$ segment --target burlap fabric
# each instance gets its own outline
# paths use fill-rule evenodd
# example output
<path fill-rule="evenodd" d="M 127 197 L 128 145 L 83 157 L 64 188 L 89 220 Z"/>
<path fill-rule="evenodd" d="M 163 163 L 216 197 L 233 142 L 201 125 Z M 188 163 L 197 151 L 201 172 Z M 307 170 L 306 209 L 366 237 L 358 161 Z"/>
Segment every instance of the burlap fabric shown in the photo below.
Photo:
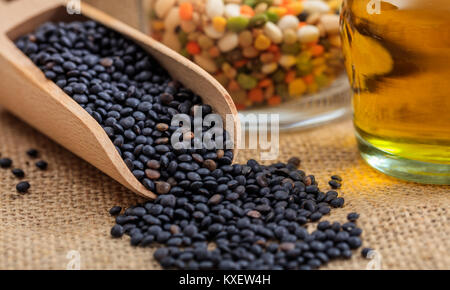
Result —
<path fill-rule="evenodd" d="M 8 113 L 0 110 L 0 152 L 3 157 L 12 157 L 15 165 L 24 169 L 32 186 L 29 194 L 19 196 L 15 191 L 16 180 L 9 170 L 0 169 L 0 269 L 66 269 L 69 260 L 66 256 L 69 251 L 75 250 L 80 253 L 82 269 L 161 269 L 152 257 L 154 248 L 135 248 L 130 246 L 128 236 L 118 240 L 110 238 L 109 233 L 113 220 L 107 212 L 112 205 L 130 206 L 142 200 L 102 173 Z M 379 173 L 365 164 L 358 154 L 350 120 L 344 120 L 312 130 L 281 135 L 281 151 L 280 160 L 286 161 L 292 154 L 302 158 L 302 168 L 309 173 L 315 174 L 323 188 L 329 188 L 326 184 L 331 174 L 340 174 L 344 179 L 342 194 L 346 200 L 345 208 L 333 211 L 329 219 L 343 222 L 348 213 L 354 211 L 361 213 L 359 225 L 363 228 L 364 246 L 369 246 L 380 252 L 382 269 L 450 269 L 450 186 L 432 186 L 403 182 Z M 369 261 L 360 257 L 359 250 L 353 259 L 346 261 L 333 261 L 324 269 L 365 269 Z M 40 149 L 43 158 L 49 162 L 49 171 L 39 171 L 25 152 L 30 146 Z M 255 157 L 255 152 L 240 152 L 239 161 Z"/>

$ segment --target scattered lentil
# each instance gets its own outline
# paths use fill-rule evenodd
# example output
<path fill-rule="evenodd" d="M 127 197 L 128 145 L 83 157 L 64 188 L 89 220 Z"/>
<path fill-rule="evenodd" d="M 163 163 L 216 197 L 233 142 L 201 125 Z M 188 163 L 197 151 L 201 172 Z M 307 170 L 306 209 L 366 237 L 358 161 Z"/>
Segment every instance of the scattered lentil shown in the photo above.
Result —
<path fill-rule="evenodd" d="M 109 211 L 110 215 L 113 216 L 117 215 L 121 212 L 122 208 L 123 207 L 117 206 L 112 207 Z"/>
<path fill-rule="evenodd" d="M 353 213 L 349 213 L 347 216 L 347 219 L 352 222 L 354 222 L 359 218 L 359 214 L 354 212 L 351 212 Z"/>
<path fill-rule="evenodd" d="M 0 161 L 0 167 L 3 168 L 10 168 L 12 165 L 13 161 L 9 158 L 1 158 Z"/>
<path fill-rule="evenodd" d="M 263 105 L 275 106 L 283 102 L 298 98 L 304 94 L 314 92 L 328 85 L 342 70 L 342 61 L 341 42 L 337 41 L 339 37 L 338 1 L 332 0 L 315 1 L 293 0 L 280 1 L 266 0 L 203 0 L 196 4 L 171 0 L 163 5 L 161 0 L 155 2 L 151 19 L 152 36 L 190 59 L 210 73 L 227 88 L 239 109 L 243 109 Z M 243 79 L 242 74 L 253 77 Z M 295 79 L 295 85 L 290 85 Z M 258 87 L 257 84 L 265 84 Z"/>
<path fill-rule="evenodd" d="M 369 254 L 374 250 L 370 248 L 363 248 L 361 251 L 361 253 L 362 257 L 367 258 L 369 257 Z"/>
<path fill-rule="evenodd" d="M 39 169 L 43 170 L 46 170 L 48 167 L 48 163 L 45 161 L 41 160 L 37 162 L 36 161 L 36 165 Z"/>
<path fill-rule="evenodd" d="M 232 164 L 233 151 L 218 149 L 175 149 L 166 142 L 177 128 L 169 126 L 172 116 L 181 113 L 193 115 L 195 106 L 201 106 L 204 116 L 212 112 L 211 107 L 202 103 L 200 97 L 170 78 L 169 74 L 150 56 L 131 41 L 93 21 L 65 23 L 47 23 L 38 28 L 35 34 L 43 36 L 31 41 L 27 35 L 19 39 L 15 44 L 34 61 L 50 80 L 54 81 L 101 125 L 136 178 L 148 188 L 160 194 L 156 200 L 128 208 L 123 215 L 116 216 L 116 224 L 111 230 L 112 237 L 121 237 L 124 233 L 130 236 L 131 245 L 147 246 L 155 242 L 168 246 L 157 249 L 154 255 L 164 268 L 207 269 L 314 269 L 337 257 L 351 258 L 351 249 L 361 246 L 361 238 L 346 232 L 348 228 L 334 222 L 330 227 L 335 236 L 318 229 L 311 234 L 301 226 L 310 221 L 320 220 L 333 207 L 342 207 L 345 200 L 332 193 L 321 192 L 314 177 L 296 168 L 301 160 L 294 158 L 287 164 L 281 163 L 265 166 L 251 159 L 245 164 Z M 228 4 L 224 6 L 222 1 L 217 1 L 216 5 L 207 5 L 207 14 L 211 16 L 239 17 L 239 5 Z M 227 32 L 219 42 L 219 48 L 224 52 L 233 50 L 240 42 L 236 32 Z M 259 82 L 250 74 L 238 73 L 238 84 L 249 90 L 256 88 Z M 270 51 L 272 40 L 261 34 L 255 37 L 255 45 L 257 49 Z M 169 7 L 166 12 L 170 21 L 180 14 Z M 240 30 L 243 23 L 239 19 L 229 29 Z M 293 21 L 286 19 L 283 23 L 287 30 Z M 64 74 L 52 63 L 60 61 Z M 77 43 L 77 48 L 72 47 L 62 38 L 68 38 L 71 43 Z M 212 250 L 208 249 L 208 242 L 214 242 L 217 247 Z M 302 89 L 299 78 L 295 91 Z M 160 3 L 160 11 L 167 8 Z M 204 127 L 203 133 L 210 128 Z"/>
<path fill-rule="evenodd" d="M 323 208 L 330 209 L 330 205 L 337 203 L 342 207 L 343 201 L 334 190 L 326 194 L 320 191 L 314 176 L 308 175 L 293 165 L 299 163 L 299 159 L 293 157 L 288 164 L 280 163 L 264 166 L 252 159 L 245 164 L 221 164 L 213 171 L 192 180 L 184 180 L 171 189 L 168 194 L 159 195 L 157 199 L 127 209 L 123 215 L 117 217 L 116 222 L 124 227 L 130 225 L 134 230 L 125 233 L 131 236 L 130 243 L 134 245 L 146 246 L 156 242 L 166 245 L 157 249 L 154 255 L 164 268 L 191 269 L 192 265 L 202 264 L 202 269 L 314 269 L 336 258 L 351 258 L 353 249 L 360 247 L 362 242 L 358 236 L 350 233 L 359 228 L 353 223 L 342 224 L 323 221 L 317 225 L 317 230 L 311 233 L 301 226 L 308 222 L 321 219 Z M 207 248 L 210 241 L 216 245 L 214 249 Z M 311 183 L 308 189 L 304 182 L 307 178 Z M 180 160 L 191 160 L 180 154 Z M 292 180 L 286 183 L 287 176 L 291 176 Z M 332 198 L 325 201 L 327 194 Z M 136 208 L 143 212 L 136 214 Z M 260 179 L 264 175 L 266 180 Z"/>
<path fill-rule="evenodd" d="M 27 150 L 26 152 L 29 157 L 33 158 L 37 158 L 39 155 L 39 151 L 35 149 L 32 148 L 32 149 Z"/>
<path fill-rule="evenodd" d="M 30 186 L 29 182 L 25 181 L 21 182 L 16 185 L 16 190 L 20 193 L 27 193 L 30 187 Z"/>
<path fill-rule="evenodd" d="M 112 236 L 116 238 L 122 237 L 124 233 L 124 230 L 122 226 L 118 224 L 116 224 L 116 225 L 112 227 L 111 232 L 111 236 Z"/>

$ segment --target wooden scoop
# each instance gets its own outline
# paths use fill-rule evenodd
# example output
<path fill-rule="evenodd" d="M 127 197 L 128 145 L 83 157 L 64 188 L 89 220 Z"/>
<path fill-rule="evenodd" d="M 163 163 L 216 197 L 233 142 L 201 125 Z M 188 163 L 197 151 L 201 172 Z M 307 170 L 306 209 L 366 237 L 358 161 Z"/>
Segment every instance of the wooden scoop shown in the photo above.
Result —
<path fill-rule="evenodd" d="M 235 106 L 227 91 L 211 76 L 197 65 L 144 34 L 84 3 L 81 6 L 81 15 L 68 15 L 63 0 L 16 0 L 6 3 L 0 3 L 0 105 L 66 148 L 102 171 L 134 192 L 145 197 L 156 198 L 155 194 L 144 187 L 133 175 L 125 164 L 101 126 L 80 106 L 51 81 L 47 79 L 37 66 L 15 46 L 14 39 L 31 32 L 46 21 L 74 21 L 88 18 L 96 21 L 112 29 L 133 40 L 157 59 L 173 77 L 201 96 L 204 102 L 212 106 L 213 110 L 224 118 L 228 114 L 233 115 L 234 127 L 234 145 L 239 143 L 240 127 Z M 238 153 L 235 145 L 234 154 Z"/>

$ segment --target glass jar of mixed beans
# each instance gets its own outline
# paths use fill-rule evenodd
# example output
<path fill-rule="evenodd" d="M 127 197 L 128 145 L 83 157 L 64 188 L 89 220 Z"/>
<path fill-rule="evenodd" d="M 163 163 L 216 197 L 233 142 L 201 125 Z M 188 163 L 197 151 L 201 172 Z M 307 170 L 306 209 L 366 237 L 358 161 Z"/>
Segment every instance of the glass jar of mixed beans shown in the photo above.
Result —
<path fill-rule="evenodd" d="M 339 20 L 338 11 L 342 0 L 153 0 L 150 7 L 150 30 L 153 37 L 196 63 L 216 78 L 229 92 L 241 113 L 257 112 L 280 113 L 280 125 L 285 128 L 313 125 L 343 115 L 348 111 L 349 87 L 343 72 L 343 61 L 339 31 Z"/>

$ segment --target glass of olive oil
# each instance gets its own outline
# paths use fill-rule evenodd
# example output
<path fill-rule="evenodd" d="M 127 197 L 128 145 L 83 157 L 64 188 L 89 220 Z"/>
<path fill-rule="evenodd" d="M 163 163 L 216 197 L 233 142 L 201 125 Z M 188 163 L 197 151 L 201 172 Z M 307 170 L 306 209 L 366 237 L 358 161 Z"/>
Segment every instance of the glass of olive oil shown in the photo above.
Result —
<path fill-rule="evenodd" d="M 435 184 L 450 184 L 450 0 L 344 0 L 341 15 L 341 30 L 346 68 L 353 92 L 354 123 L 360 151 L 363 158 L 373 167 L 394 177 L 417 182 Z"/>

